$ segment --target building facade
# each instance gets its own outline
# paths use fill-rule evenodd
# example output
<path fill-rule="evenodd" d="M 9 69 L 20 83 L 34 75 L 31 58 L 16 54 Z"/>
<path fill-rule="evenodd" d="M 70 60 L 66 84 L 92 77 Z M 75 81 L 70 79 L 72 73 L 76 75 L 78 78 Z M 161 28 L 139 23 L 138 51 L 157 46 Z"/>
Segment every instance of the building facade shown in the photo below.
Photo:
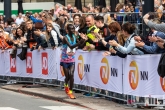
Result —
<path fill-rule="evenodd" d="M 64 5 L 71 4 L 73 5 L 71 6 L 74 6 L 75 0 L 23 0 L 24 3 L 35 2 L 58 2 Z M 98 1 L 100 0 L 81 0 L 82 2 L 82 4 L 83 6 L 88 4 L 91 3 L 94 5 L 92 6 L 98 5 Z M 110 0 L 106 0 L 107 7 L 108 6 L 110 5 Z M 18 1 L 16 0 L 12 0 L 13 3 L 16 3 Z M 118 1 L 122 2 L 125 0 L 120 0 Z"/>

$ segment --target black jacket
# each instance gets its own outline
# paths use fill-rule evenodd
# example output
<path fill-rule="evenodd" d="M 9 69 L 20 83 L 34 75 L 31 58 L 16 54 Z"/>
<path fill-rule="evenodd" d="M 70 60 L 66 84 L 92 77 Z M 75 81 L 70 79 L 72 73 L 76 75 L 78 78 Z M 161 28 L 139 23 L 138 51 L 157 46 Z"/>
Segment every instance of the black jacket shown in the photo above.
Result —
<path fill-rule="evenodd" d="M 26 40 L 27 44 L 29 48 L 29 42 L 36 42 L 36 40 L 37 36 L 34 34 L 35 28 L 32 28 L 32 30 L 27 30 L 27 37 L 26 35 L 27 41 Z"/>
<path fill-rule="evenodd" d="M 163 78 L 165 77 L 165 53 L 163 53 L 160 58 L 160 59 L 157 70 L 159 76 Z"/>

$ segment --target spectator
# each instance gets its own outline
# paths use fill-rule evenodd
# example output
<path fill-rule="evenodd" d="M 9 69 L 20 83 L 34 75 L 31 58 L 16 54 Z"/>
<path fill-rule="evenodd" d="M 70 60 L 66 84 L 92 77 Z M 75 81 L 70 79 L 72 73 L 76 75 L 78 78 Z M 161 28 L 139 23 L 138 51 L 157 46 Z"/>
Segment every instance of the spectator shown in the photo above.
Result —
<path fill-rule="evenodd" d="M 86 21 L 86 17 L 85 16 L 81 16 L 79 20 L 80 25 L 79 28 L 78 32 L 80 33 L 87 34 L 88 26 L 87 28 Z"/>
<path fill-rule="evenodd" d="M 112 22 L 113 22 L 112 17 L 111 19 L 109 12 L 108 14 L 108 9 L 107 8 L 103 8 L 103 13 L 106 13 L 103 15 L 104 19 L 104 23 L 108 25 Z"/>
<path fill-rule="evenodd" d="M 4 30 L 4 22 L 5 21 L 0 21 L 0 26 L 2 26 Z"/>
<path fill-rule="evenodd" d="M 73 21 L 76 33 L 77 31 L 78 33 L 80 23 L 79 22 L 80 16 L 81 18 L 80 14 L 75 14 L 73 17 Z"/>
<path fill-rule="evenodd" d="M 17 28 L 19 26 L 14 22 L 12 22 L 11 25 L 12 28 Z"/>
<path fill-rule="evenodd" d="M 136 29 L 135 25 L 134 25 L 130 23 L 126 23 L 122 25 L 123 32 L 126 36 L 127 39 L 124 46 L 122 46 L 119 44 L 114 40 L 109 41 L 109 43 L 111 46 L 115 46 L 115 49 L 119 51 L 124 54 L 131 54 L 135 55 L 144 54 L 144 53 L 135 47 L 135 43 L 134 36 L 137 36 L 134 34 L 134 30 Z"/>
<path fill-rule="evenodd" d="M 103 54 L 103 56 L 112 55 L 112 56 L 116 56 L 116 55 L 122 58 L 124 58 L 128 55 L 127 54 L 123 54 L 115 49 L 115 48 L 110 47 L 109 50 L 110 51 L 105 51 Z M 126 39 L 126 37 L 122 31 L 118 31 L 117 35 L 116 33 L 118 43 L 122 46 L 124 46 Z"/>
<path fill-rule="evenodd" d="M 30 50 L 33 51 L 33 49 L 38 49 L 39 52 L 41 50 L 39 49 L 44 49 L 48 47 L 46 39 L 46 33 L 44 32 L 40 29 L 36 29 L 34 32 L 35 36 L 36 36 L 36 40 L 37 44 L 32 46 L 34 47 Z"/>
<path fill-rule="evenodd" d="M 0 21 L 4 21 L 4 16 L 2 15 L 0 15 Z"/>
<path fill-rule="evenodd" d="M 22 13 L 19 13 L 18 18 L 17 16 L 15 23 L 16 21 L 17 25 L 19 25 L 23 22 L 24 22 L 22 15 Z"/>
<path fill-rule="evenodd" d="M 98 33 L 100 33 L 101 36 L 106 39 L 106 38 L 110 36 L 110 31 L 107 25 L 105 24 L 104 23 L 104 18 L 101 16 L 96 16 L 95 19 L 95 25 L 98 26 L 96 27 L 100 29 Z M 107 50 L 103 44 L 99 42 L 95 42 L 94 45 L 95 43 L 95 49 L 100 50 Z"/>
<path fill-rule="evenodd" d="M 73 13 L 79 13 L 79 9 L 78 11 L 77 7 L 73 7 Z"/>
<path fill-rule="evenodd" d="M 145 45 L 145 43 L 143 42 L 137 42 L 135 45 L 138 47 L 142 47 L 144 51 L 145 51 L 151 54 L 164 53 L 165 51 L 164 49 L 162 49 L 159 47 L 158 46 L 156 42 L 158 40 L 157 37 L 159 37 L 163 39 L 165 39 L 165 34 L 162 32 L 156 31 L 155 29 L 151 29 L 152 31 L 152 35 L 150 34 L 149 36 L 150 46 Z M 160 24 L 160 21 L 158 19 L 154 19 L 153 22 L 159 24 Z M 136 37 L 135 41 L 137 39 Z"/>
<path fill-rule="evenodd" d="M 48 35 L 47 42 L 48 40 L 51 45 L 52 49 L 56 49 L 59 45 L 56 31 L 55 32 L 51 23 L 48 23 L 47 26 L 47 31 Z"/>
<path fill-rule="evenodd" d="M 87 34 L 88 39 L 94 41 L 96 38 L 94 34 L 94 33 L 98 33 L 99 31 L 99 30 L 95 25 L 94 19 L 93 15 L 88 15 L 86 18 L 86 23 L 88 27 Z M 84 51 L 89 50 L 89 51 L 95 48 L 93 44 L 89 44 L 91 43 L 87 41 L 86 44 L 86 45 L 83 49 Z"/>
<path fill-rule="evenodd" d="M 41 13 L 42 19 L 45 24 L 50 23 L 51 23 L 54 29 L 57 33 L 59 41 L 59 43 L 63 43 L 59 40 L 61 40 L 63 39 L 63 37 L 60 32 L 60 26 L 56 23 L 52 21 L 52 16 L 48 15 L 48 13 L 46 12 L 44 12 L 42 14 Z"/>
<path fill-rule="evenodd" d="M 63 37 L 64 36 L 67 34 L 65 28 L 66 22 L 67 22 L 65 18 L 63 17 L 65 16 L 60 16 L 60 17 L 55 20 L 55 21 L 60 27 L 60 33 Z"/>
<path fill-rule="evenodd" d="M 6 23 L 5 26 L 4 30 L 10 34 L 12 29 L 11 23 L 15 21 L 14 20 L 13 18 L 8 18 Z"/>
<path fill-rule="evenodd" d="M 104 38 L 101 36 L 97 36 L 100 38 L 100 42 L 107 48 L 106 51 L 108 48 L 108 51 L 110 47 L 111 47 L 108 42 L 110 41 L 108 40 L 113 40 L 117 41 L 117 39 L 116 35 L 118 31 L 121 31 L 121 27 L 119 23 L 117 22 L 113 22 L 111 23 L 110 23 L 109 27 L 108 25 L 110 32 L 110 36 Z"/>
<path fill-rule="evenodd" d="M 84 16 L 80 17 L 79 22 L 80 24 L 78 32 L 80 35 L 82 34 L 86 35 L 87 33 L 88 28 L 85 22 L 86 22 L 86 18 L 87 17 Z M 85 47 L 86 43 L 82 44 L 81 46 L 82 47 L 78 46 L 79 49 L 83 49 Z M 81 40 L 81 37 L 79 37 L 79 40 Z"/>
<path fill-rule="evenodd" d="M 161 31 L 161 32 L 165 33 L 165 29 L 164 26 L 165 28 L 165 23 L 158 24 L 153 22 L 152 20 L 149 20 L 150 15 L 147 13 L 148 14 L 144 15 L 143 19 L 146 24 L 147 25 L 151 28 L 157 30 L 157 31 Z"/>
<path fill-rule="evenodd" d="M 27 47 L 32 49 L 32 47 L 36 45 L 36 35 L 34 34 L 35 28 L 33 26 L 33 22 L 30 20 L 26 22 L 27 32 L 27 33 L 26 39 Z"/>
<path fill-rule="evenodd" d="M 58 16 L 58 14 L 60 11 L 61 10 L 59 4 L 57 4 L 59 3 L 55 4 L 54 17 L 57 18 Z"/>
<path fill-rule="evenodd" d="M 4 32 L 3 28 L 0 27 L 0 47 L 2 50 L 3 53 L 6 49 L 8 49 L 12 47 L 7 43 L 7 39 L 5 38 L 6 34 Z"/>
<path fill-rule="evenodd" d="M 17 56 L 23 60 L 26 58 L 27 48 L 27 44 L 23 41 L 26 39 L 24 35 L 25 35 L 25 33 L 22 28 L 21 29 L 20 27 L 16 29 L 16 36 L 14 36 L 13 41 L 14 45 L 13 43 L 12 52 L 11 50 L 10 54 L 12 58 L 16 58 L 17 48 L 22 48 L 22 49 L 26 48 L 26 50 L 24 54 L 24 56 L 20 56 L 20 54 Z"/>
<path fill-rule="evenodd" d="M 12 17 L 14 20 L 15 22 L 17 18 L 17 15 L 13 14 Z"/>
<path fill-rule="evenodd" d="M 68 13 L 73 13 L 72 5 L 70 4 L 68 4 L 67 7 Z"/>

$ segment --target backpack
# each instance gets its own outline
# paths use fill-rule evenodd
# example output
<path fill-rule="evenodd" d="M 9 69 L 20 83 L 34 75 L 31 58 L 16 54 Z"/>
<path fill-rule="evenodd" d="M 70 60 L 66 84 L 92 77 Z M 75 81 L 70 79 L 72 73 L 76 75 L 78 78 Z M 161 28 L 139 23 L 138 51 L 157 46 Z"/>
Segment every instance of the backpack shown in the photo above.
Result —
<path fill-rule="evenodd" d="M 58 42 L 58 46 L 62 45 L 62 41 L 59 35 L 55 29 L 53 27 L 53 29 L 57 34 Z"/>
<path fill-rule="evenodd" d="M 51 24 L 53 25 L 53 29 L 57 34 L 58 42 L 58 46 L 62 45 L 62 41 L 60 37 L 61 31 L 60 33 L 60 29 L 57 25 Z M 60 35 L 57 31 L 59 31 L 55 29 L 55 27 L 59 28 Z"/>
<path fill-rule="evenodd" d="M 160 58 L 157 70 L 159 76 L 163 78 L 165 77 L 165 53 L 163 53 Z"/>

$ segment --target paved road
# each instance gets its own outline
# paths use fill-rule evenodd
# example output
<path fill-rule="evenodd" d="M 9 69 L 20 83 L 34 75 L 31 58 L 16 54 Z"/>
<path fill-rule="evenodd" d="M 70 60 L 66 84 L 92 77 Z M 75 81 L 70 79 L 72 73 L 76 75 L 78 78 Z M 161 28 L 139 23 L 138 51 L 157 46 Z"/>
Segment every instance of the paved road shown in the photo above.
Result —
<path fill-rule="evenodd" d="M 72 105 L 62 103 L 54 101 L 41 98 L 27 95 L 19 93 L 14 92 L 1 89 L 0 90 L 0 110 L 87 110 L 87 109 L 79 107 Z"/>

